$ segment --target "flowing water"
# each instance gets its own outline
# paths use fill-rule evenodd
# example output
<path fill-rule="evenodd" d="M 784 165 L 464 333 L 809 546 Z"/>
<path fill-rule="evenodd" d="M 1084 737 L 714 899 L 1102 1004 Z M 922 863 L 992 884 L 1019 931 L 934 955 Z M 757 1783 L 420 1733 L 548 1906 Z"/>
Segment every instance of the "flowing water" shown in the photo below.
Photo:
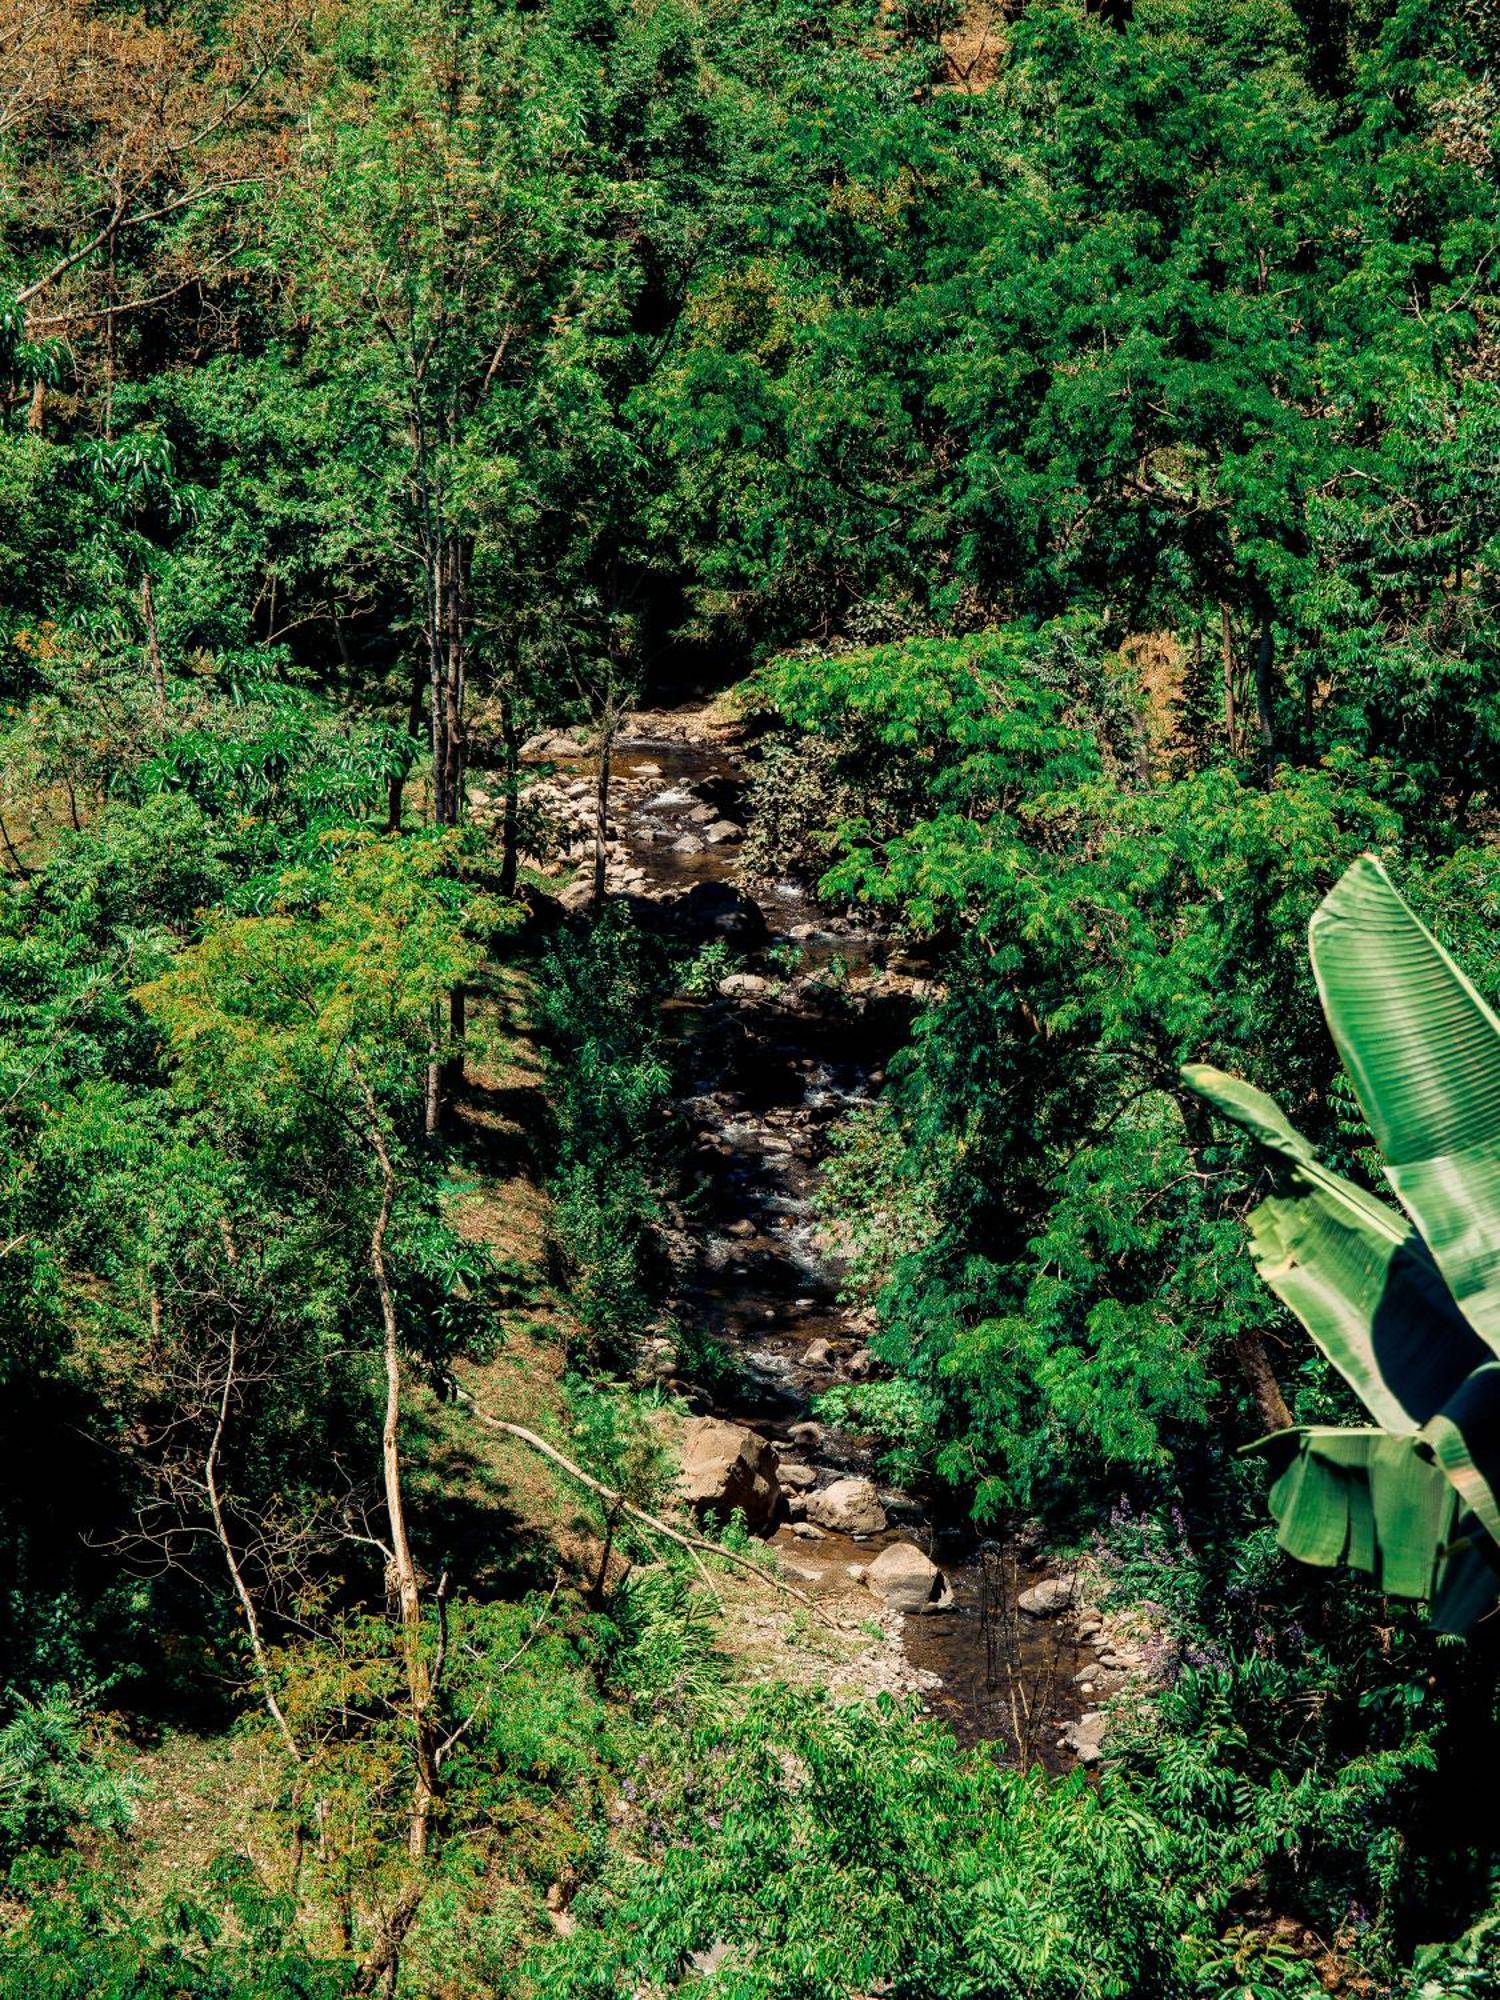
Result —
<path fill-rule="evenodd" d="M 611 885 L 640 899 L 642 913 L 699 939 L 727 934 L 737 945 L 733 970 L 767 976 L 771 991 L 668 1002 L 666 1019 L 679 1045 L 691 1144 L 683 1246 L 686 1268 L 676 1313 L 716 1338 L 735 1360 L 697 1406 L 765 1434 L 824 1483 L 849 1473 L 879 1478 L 863 1442 L 815 1418 L 812 1399 L 836 1383 L 866 1342 L 839 1299 L 842 1269 L 818 1231 L 813 1197 L 831 1126 L 877 1092 L 886 1060 L 904 1037 L 929 968 L 811 902 L 793 885 L 741 881 L 741 840 L 715 823 L 744 824 L 745 778 L 733 746 L 713 736 L 698 713 L 646 718 L 615 754 L 614 808 L 618 841 Z M 943 1569 L 954 1591 L 951 1609 L 903 1621 L 907 1659 L 937 1681 L 925 1698 L 966 1739 L 1004 1739 L 1019 1756 L 1065 1763 L 1057 1728 L 1077 1715 L 1079 1654 L 1069 1621 L 1032 1620 L 1016 1612 L 1016 1594 L 1043 1573 L 1006 1541 L 980 1543 L 962 1525 L 937 1518 L 924 1495 L 881 1488 L 890 1526 L 881 1536 L 805 1538 L 787 1521 L 774 1534 L 786 1570 L 812 1595 L 849 1592 L 851 1564 L 866 1564 L 892 1539 L 915 1540 Z"/>

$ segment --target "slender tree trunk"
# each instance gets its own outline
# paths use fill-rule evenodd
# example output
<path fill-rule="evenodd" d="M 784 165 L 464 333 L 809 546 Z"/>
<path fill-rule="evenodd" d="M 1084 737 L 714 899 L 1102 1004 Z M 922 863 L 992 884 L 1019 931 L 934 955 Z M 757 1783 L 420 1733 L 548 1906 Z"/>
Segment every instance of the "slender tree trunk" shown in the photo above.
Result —
<path fill-rule="evenodd" d="M 45 384 L 40 378 L 33 382 L 27 418 L 27 431 L 33 435 L 42 435 L 44 427 L 45 399 Z"/>
<path fill-rule="evenodd" d="M 462 818 L 464 791 L 464 726 L 466 593 L 465 586 L 465 551 L 461 538 L 454 536 L 447 538 L 444 585 L 445 668 L 444 693 L 446 719 L 444 789 L 446 814 L 442 824 L 457 824 Z"/>
<path fill-rule="evenodd" d="M 432 818 L 435 825 L 449 824 L 445 784 L 448 765 L 447 734 L 446 657 L 441 626 L 442 606 L 441 545 L 434 545 L 429 552 L 427 575 L 427 637 L 432 761 Z"/>
<path fill-rule="evenodd" d="M 265 1646 L 255 1605 L 236 1555 L 226 1520 L 218 1475 L 219 1458 L 226 1430 L 236 1377 L 238 1329 L 232 1327 L 216 1423 L 205 1461 L 204 1476 L 215 1531 L 243 1615 L 262 1700 L 293 1761 L 301 1762 L 301 1753 L 276 1695 L 268 1652 Z"/>
<path fill-rule="evenodd" d="M 369 1136 L 383 1177 L 381 1203 L 370 1241 L 370 1260 L 381 1304 L 386 1398 L 382 1437 L 382 1466 L 393 1575 L 401 1620 L 403 1657 L 412 1727 L 415 1778 L 408 1824 L 408 1851 L 413 1860 L 423 1860 L 429 1851 L 432 1819 L 439 1799 L 438 1741 L 433 1717 L 434 1689 L 423 1646 L 421 1593 L 406 1524 L 399 1440 L 402 1388 L 399 1328 L 385 1257 L 385 1244 L 394 1202 L 396 1177 L 374 1095 L 362 1078 L 358 1079 L 369 1121 Z"/>
<path fill-rule="evenodd" d="M 427 664 L 419 657 L 414 665 L 407 718 L 407 735 L 415 740 L 421 735 L 424 703 L 428 682 Z M 404 804 L 405 771 L 394 773 L 388 782 L 387 830 L 390 834 L 399 832 L 402 824 Z"/>
<path fill-rule="evenodd" d="M 18 877 L 27 880 L 34 872 L 21 858 L 15 847 L 3 816 L 0 814 L 0 839 Z"/>
<path fill-rule="evenodd" d="M 520 735 L 513 703 L 507 698 L 501 706 L 501 728 L 504 753 L 504 800 L 502 826 L 502 854 L 499 888 L 502 896 L 513 897 L 516 887 L 519 861 Z"/>
<path fill-rule="evenodd" d="M 1235 661 L 1230 610 L 1227 599 L 1220 599 L 1223 696 L 1226 735 L 1231 756 L 1239 753 L 1237 726 L 1235 680 Z"/>

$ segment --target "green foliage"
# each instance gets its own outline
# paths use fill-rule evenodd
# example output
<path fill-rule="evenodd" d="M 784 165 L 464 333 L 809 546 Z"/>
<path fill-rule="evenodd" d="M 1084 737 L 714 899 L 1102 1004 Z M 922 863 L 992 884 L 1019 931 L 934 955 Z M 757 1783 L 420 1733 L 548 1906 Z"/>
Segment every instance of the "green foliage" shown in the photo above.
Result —
<path fill-rule="evenodd" d="M 648 1025 L 652 1005 L 671 985 L 670 968 L 628 918 L 609 913 L 582 938 L 559 940 L 542 972 L 537 1017 L 553 1051 L 550 1097 L 558 1138 L 553 1180 L 553 1232 L 572 1282 L 573 1305 L 599 1358 L 622 1358 L 628 1342 L 656 1319 L 666 1267 L 661 1227 L 672 1140 L 667 1105 L 672 1077 L 658 1032 Z"/>
<path fill-rule="evenodd" d="M 30 1864 L 12 1879 L 12 1889 L 25 1894 L 31 1916 L 0 1944 L 0 1992 L 9 2000 L 45 1993 L 57 2000 L 339 2000 L 355 1990 L 349 1967 L 311 1957 L 290 1936 L 294 1913 L 285 1898 L 267 1895 L 241 1857 L 216 1863 L 209 1894 L 178 1901 L 154 1916 L 140 1915 L 125 1887 L 101 1871 Z"/>
<path fill-rule="evenodd" d="M 17 1699 L 12 1713 L 0 1728 L 0 1835 L 8 1851 L 57 1846 L 74 1828 L 82 1826 L 102 1834 L 121 1832 L 131 1824 L 136 1789 L 128 1775 L 112 1768 L 88 1736 L 86 1720 L 68 1688 L 58 1686 L 36 1700 Z"/>

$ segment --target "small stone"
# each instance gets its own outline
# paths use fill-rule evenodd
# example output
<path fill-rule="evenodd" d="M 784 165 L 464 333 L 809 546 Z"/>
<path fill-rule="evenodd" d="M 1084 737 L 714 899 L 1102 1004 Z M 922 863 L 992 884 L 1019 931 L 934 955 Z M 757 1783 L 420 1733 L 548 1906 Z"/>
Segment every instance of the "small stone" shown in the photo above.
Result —
<path fill-rule="evenodd" d="M 757 1233 L 757 1225 L 751 1218 L 745 1217 L 738 1219 L 729 1225 L 725 1233 L 730 1236 L 740 1239 L 754 1237 Z"/>
<path fill-rule="evenodd" d="M 810 1369 L 825 1370 L 831 1366 L 833 1354 L 831 1343 L 826 1339 L 820 1338 L 812 1341 L 805 1350 L 802 1357 L 802 1365 Z"/>
<path fill-rule="evenodd" d="M 815 1448 L 821 1443 L 823 1431 L 820 1425 L 807 1419 L 793 1424 L 788 1428 L 787 1435 L 789 1440 L 795 1443 Z"/>
<path fill-rule="evenodd" d="M 818 1474 L 814 1468 L 794 1461 L 781 1461 L 777 1467 L 777 1478 L 782 1487 L 791 1491 L 804 1492 L 816 1485 Z"/>
<path fill-rule="evenodd" d="M 794 1523 L 792 1529 L 793 1534 L 802 1539 L 813 1541 L 820 1541 L 826 1538 L 824 1531 L 804 1519 Z"/>
<path fill-rule="evenodd" d="M 869 1347 L 861 1347 L 853 1352 L 843 1364 L 843 1371 L 848 1380 L 861 1381 L 867 1379 L 875 1365 L 875 1358 Z"/>
<path fill-rule="evenodd" d="M 673 842 L 671 851 L 687 855 L 695 855 L 703 851 L 703 844 L 696 836 L 688 834 L 680 837 Z"/>
<path fill-rule="evenodd" d="M 729 841 L 742 839 L 744 830 L 738 824 L 728 820 L 717 820 L 706 826 L 703 835 L 704 841 L 710 845 L 717 845 Z"/>

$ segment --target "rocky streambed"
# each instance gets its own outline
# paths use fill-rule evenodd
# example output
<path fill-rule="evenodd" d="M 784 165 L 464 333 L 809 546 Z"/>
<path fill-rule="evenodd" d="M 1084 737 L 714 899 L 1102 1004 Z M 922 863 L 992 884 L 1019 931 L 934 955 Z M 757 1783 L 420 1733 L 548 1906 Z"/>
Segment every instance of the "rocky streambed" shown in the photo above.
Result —
<path fill-rule="evenodd" d="M 644 1360 L 696 1413 L 683 1438 L 685 1493 L 706 1512 L 738 1507 L 778 1551 L 782 1573 L 884 1657 L 862 1684 L 918 1693 L 967 1740 L 1002 1739 L 1017 1756 L 1052 1763 L 1098 1758 L 1105 1720 L 1094 1706 L 1143 1664 L 1081 1601 L 1082 1589 L 1017 1537 L 980 1543 L 963 1523 L 944 1521 L 925 1496 L 885 1485 L 865 1443 L 817 1414 L 820 1393 L 879 1372 L 862 1324 L 839 1302 L 840 1260 L 819 1229 L 813 1196 L 831 1125 L 877 1092 L 885 1063 L 931 990 L 931 971 L 854 922 L 813 905 L 795 885 L 741 879 L 747 790 L 732 731 L 700 708 L 632 718 L 615 751 L 606 892 L 636 900 L 646 920 L 698 945 L 723 940 L 694 993 L 670 1000 L 664 1016 L 679 1044 L 690 1128 L 689 1187 L 677 1233 L 682 1282 L 675 1317 L 715 1341 L 732 1361 L 706 1385 L 684 1378 L 675 1346 L 663 1339 Z M 593 768 L 580 746 L 564 736 L 529 747 L 540 765 L 528 797 L 565 831 L 565 860 L 585 864 L 560 888 L 565 906 L 586 900 L 593 847 Z"/>

